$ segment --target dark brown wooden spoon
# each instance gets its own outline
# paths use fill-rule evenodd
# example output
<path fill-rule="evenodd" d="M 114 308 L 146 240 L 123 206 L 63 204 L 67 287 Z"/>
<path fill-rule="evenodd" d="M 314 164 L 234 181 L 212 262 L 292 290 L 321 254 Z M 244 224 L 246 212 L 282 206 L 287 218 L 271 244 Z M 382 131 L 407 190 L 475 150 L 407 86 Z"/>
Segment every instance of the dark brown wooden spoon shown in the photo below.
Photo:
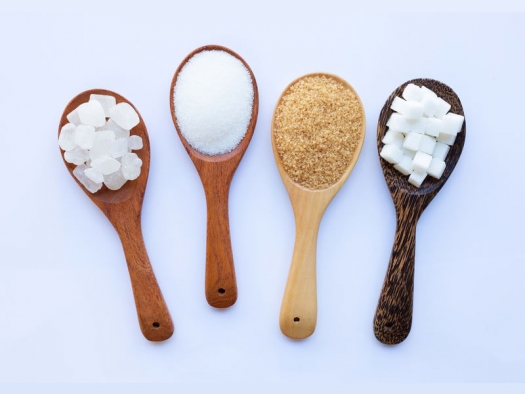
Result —
<path fill-rule="evenodd" d="M 463 149 L 466 135 L 466 121 L 446 157 L 446 168 L 441 178 L 437 180 L 428 176 L 419 189 L 408 182 L 408 177 L 395 170 L 392 165 L 380 157 L 380 161 L 386 182 L 393 200 L 396 212 L 396 230 L 393 247 L 388 268 L 376 311 L 374 322 L 374 330 L 376 338 L 381 342 L 387 344 L 396 344 L 402 342 L 410 332 L 412 320 L 414 276 L 416 225 L 424 210 L 447 181 L 456 165 Z M 383 107 L 379 117 L 377 133 L 377 147 L 380 152 L 383 145 L 382 140 L 387 130 L 386 124 L 393 111 L 390 107 L 394 97 L 401 95 L 406 85 L 410 83 L 420 86 L 425 86 L 433 91 L 452 106 L 450 112 L 464 116 L 463 108 L 458 97 L 450 87 L 438 81 L 430 79 L 414 79 L 405 83 L 396 89 L 390 96 Z"/>
<path fill-rule="evenodd" d="M 143 138 L 143 148 L 135 152 L 143 162 L 140 176 L 136 180 L 127 182 L 121 189 L 114 191 L 110 190 L 104 186 L 94 194 L 86 190 L 73 174 L 76 165 L 64 161 L 68 170 L 89 198 L 99 207 L 109 220 L 119 235 L 123 247 L 130 276 L 141 331 L 148 340 L 155 341 L 162 341 L 170 338 L 174 330 L 174 326 L 149 260 L 143 238 L 141 226 L 141 212 L 148 176 L 150 164 L 150 147 L 148 133 L 144 122 L 136 108 L 141 122 L 130 132 Z M 125 102 L 133 106 L 130 102 L 123 97 L 108 90 L 94 89 L 83 92 L 72 99 L 66 107 L 60 120 L 59 133 L 62 127 L 68 123 L 66 116 L 81 104 L 89 101 L 91 94 L 111 95 L 116 98 L 117 103 Z"/>
<path fill-rule="evenodd" d="M 199 48 L 190 53 L 181 63 L 175 73 L 170 88 L 170 105 L 173 122 L 184 147 L 188 153 L 198 172 L 202 182 L 206 196 L 207 210 L 206 272 L 205 277 L 205 293 L 207 301 L 211 306 L 218 308 L 225 308 L 235 304 L 237 297 L 237 288 L 230 235 L 228 209 L 229 190 L 233 176 L 246 150 L 251 139 L 256 125 L 259 101 L 256 80 L 249 66 L 238 54 L 227 48 L 215 45 L 207 45 Z M 234 150 L 224 154 L 211 156 L 200 152 L 193 148 L 182 135 L 177 120 L 174 104 L 174 90 L 179 73 L 187 62 L 196 54 L 206 50 L 217 50 L 224 51 L 240 60 L 249 72 L 252 80 L 254 96 L 251 118 L 245 136 Z"/>

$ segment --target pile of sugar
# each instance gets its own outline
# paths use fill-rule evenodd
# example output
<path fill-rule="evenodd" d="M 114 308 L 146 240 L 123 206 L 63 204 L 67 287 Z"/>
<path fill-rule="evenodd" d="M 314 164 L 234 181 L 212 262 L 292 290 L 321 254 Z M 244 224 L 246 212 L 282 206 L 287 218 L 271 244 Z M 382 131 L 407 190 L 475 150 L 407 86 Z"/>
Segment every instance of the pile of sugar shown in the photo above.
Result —
<path fill-rule="evenodd" d="M 347 169 L 359 144 L 361 138 L 364 115 L 359 99 L 354 92 L 335 79 L 324 76 L 309 76 L 295 82 L 282 97 L 275 110 L 273 134 L 276 148 L 286 172 L 295 183 L 312 190 L 326 189 L 337 182 Z"/>
<path fill-rule="evenodd" d="M 191 57 L 178 74 L 174 89 L 174 103 L 176 119 L 180 131 L 188 143 L 195 149 L 204 154 L 217 155 L 229 152 L 236 148 L 246 133 L 251 118 L 254 96 L 254 92 L 251 75 L 242 62 L 237 58 L 222 50 L 204 50 Z"/>
<path fill-rule="evenodd" d="M 419 188 L 428 175 L 436 179 L 440 179 L 446 167 L 445 160 L 450 148 L 454 144 L 457 134 L 461 131 L 464 120 L 464 116 L 448 112 L 452 106 L 425 86 L 420 87 L 414 84 L 408 84 L 402 94 L 403 98 L 395 97 L 391 105 L 394 111 L 386 124 L 389 128 L 382 141 L 384 145 L 380 153 L 381 157 L 393 165 L 395 169 L 405 175 L 409 176 L 408 182 Z"/>
<path fill-rule="evenodd" d="M 132 106 L 127 103 L 116 103 L 114 96 L 91 94 L 89 102 L 82 104 L 66 116 L 69 122 L 62 127 L 59 137 L 59 144 L 64 153 L 64 160 L 78 166 L 72 171 L 75 176 L 88 191 L 95 193 L 105 184 L 109 190 L 118 190 L 129 180 L 133 180 L 139 177 L 141 171 L 142 161 L 132 150 L 139 150 L 144 146 L 141 136 L 130 135 L 130 130 L 138 124 L 140 120 L 138 115 Z"/>

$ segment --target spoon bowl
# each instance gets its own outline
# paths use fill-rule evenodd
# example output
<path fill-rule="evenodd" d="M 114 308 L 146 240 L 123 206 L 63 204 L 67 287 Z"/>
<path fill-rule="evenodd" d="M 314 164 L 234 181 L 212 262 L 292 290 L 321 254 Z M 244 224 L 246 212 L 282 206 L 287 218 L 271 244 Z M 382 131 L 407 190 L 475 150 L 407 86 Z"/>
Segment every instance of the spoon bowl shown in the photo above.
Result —
<path fill-rule="evenodd" d="M 433 199 L 449 178 L 458 161 L 464 146 L 466 134 L 466 121 L 461 129 L 445 160 L 446 168 L 440 180 L 428 176 L 418 189 L 408 182 L 408 177 L 395 170 L 393 165 L 380 157 L 380 162 L 385 179 L 393 200 L 396 212 L 396 230 L 393 248 L 387 272 L 379 300 L 374 321 L 374 332 L 377 339 L 381 342 L 387 344 L 396 344 L 402 342 L 408 335 L 411 328 L 412 316 L 414 276 L 416 224 L 424 210 Z M 426 86 L 451 105 L 450 112 L 465 116 L 459 98 L 451 88 L 441 82 L 430 79 L 415 79 L 406 82 L 400 86 L 390 95 L 382 109 L 379 118 L 377 132 L 377 145 L 379 153 L 383 145 L 382 140 L 387 130 L 386 124 L 393 111 L 390 107 L 395 97 L 400 97 L 406 86 L 411 83 L 420 86 Z"/>
<path fill-rule="evenodd" d="M 355 94 L 360 105 L 362 114 L 362 124 L 360 130 L 360 140 L 346 169 L 340 179 L 327 188 L 319 190 L 308 189 L 293 181 L 286 170 L 276 146 L 274 131 L 275 131 L 276 112 L 275 110 L 272 122 L 272 146 L 277 167 L 290 199 L 294 213 L 296 228 L 296 236 L 291 265 L 282 303 L 280 315 L 280 328 L 284 335 L 293 339 L 303 339 L 309 337 L 315 330 L 317 319 L 316 260 L 317 236 L 321 220 L 325 211 L 329 204 L 348 178 L 357 161 L 364 141 L 366 120 L 364 109 L 358 95 L 349 83 L 335 75 L 323 73 L 315 73 L 305 75 L 291 82 L 282 93 L 276 105 L 276 110 L 284 97 L 292 86 L 302 79 L 307 77 L 324 76 L 337 81 Z"/>
<path fill-rule="evenodd" d="M 229 191 L 234 174 L 251 140 L 256 124 L 259 104 L 257 84 L 252 71 L 248 65 L 238 54 L 227 48 L 216 45 L 208 45 L 199 48 L 190 53 L 181 63 L 175 73 L 170 88 L 170 106 L 172 118 L 177 132 L 184 147 L 194 164 L 200 177 L 205 192 L 207 208 L 206 268 L 205 281 L 205 293 L 207 301 L 211 306 L 218 308 L 225 308 L 235 304 L 237 297 L 237 288 L 229 225 L 228 205 Z M 193 148 L 182 134 L 177 119 L 174 101 L 174 90 L 179 74 L 188 61 L 199 52 L 215 50 L 223 51 L 235 57 L 243 63 L 251 77 L 254 95 L 251 117 L 245 135 L 236 148 L 229 152 L 217 155 L 210 155 L 204 154 Z"/>
<path fill-rule="evenodd" d="M 122 243 L 130 276 L 141 331 L 148 340 L 155 341 L 160 341 L 168 339 L 174 331 L 173 323 L 151 266 L 144 243 L 141 226 L 141 211 L 148 177 L 150 162 L 150 147 L 148 133 L 143 119 L 135 108 L 140 120 L 139 124 L 133 128 L 132 134 L 140 136 L 143 141 L 143 148 L 136 152 L 143 162 L 140 176 L 136 180 L 126 182 L 121 189 L 113 191 L 104 186 L 96 193 L 92 193 L 85 189 L 73 174 L 76 165 L 64 161 L 66 167 L 75 180 L 86 194 L 99 208 L 107 217 L 117 232 Z M 67 115 L 81 104 L 89 101 L 91 94 L 110 95 L 116 98 L 117 103 L 125 102 L 133 106 L 130 102 L 123 97 L 109 90 L 93 89 L 81 93 L 71 100 L 64 110 L 59 126 L 59 133 L 63 126 L 68 123 Z"/>

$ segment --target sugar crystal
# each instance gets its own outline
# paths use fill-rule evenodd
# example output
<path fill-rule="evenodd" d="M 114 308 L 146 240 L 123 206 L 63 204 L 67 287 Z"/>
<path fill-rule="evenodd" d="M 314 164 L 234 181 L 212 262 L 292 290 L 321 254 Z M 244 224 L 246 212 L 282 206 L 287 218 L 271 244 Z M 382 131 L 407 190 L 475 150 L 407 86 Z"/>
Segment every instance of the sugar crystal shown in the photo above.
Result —
<path fill-rule="evenodd" d="M 99 190 L 102 186 L 102 183 L 98 183 L 94 182 L 89 178 L 86 176 L 85 171 L 88 167 L 84 164 L 78 166 L 73 170 L 73 174 L 86 189 L 92 193 L 94 193 Z"/>
<path fill-rule="evenodd" d="M 83 149 L 91 149 L 94 141 L 95 135 L 95 127 L 91 126 L 81 124 L 81 125 L 77 126 L 75 133 L 75 143 Z"/>
<path fill-rule="evenodd" d="M 115 97 L 109 95 L 105 95 L 91 94 L 90 97 L 90 101 L 95 100 L 99 102 L 102 106 L 104 110 L 105 116 L 106 117 L 110 117 L 110 110 L 116 105 L 116 101 Z"/>
<path fill-rule="evenodd" d="M 82 104 L 77 107 L 78 115 L 82 124 L 89 125 L 96 127 L 103 126 L 106 122 L 104 110 L 101 104 L 97 101 L 91 101 Z"/>
<path fill-rule="evenodd" d="M 63 150 L 68 151 L 73 149 L 76 147 L 75 138 L 75 133 L 76 127 L 73 123 L 68 123 L 62 127 L 59 137 L 59 145 Z"/>
<path fill-rule="evenodd" d="M 122 102 L 111 108 L 110 112 L 110 116 L 113 121 L 118 125 L 126 130 L 130 130 L 139 123 L 140 120 L 138 115 L 132 106 L 128 103 Z"/>

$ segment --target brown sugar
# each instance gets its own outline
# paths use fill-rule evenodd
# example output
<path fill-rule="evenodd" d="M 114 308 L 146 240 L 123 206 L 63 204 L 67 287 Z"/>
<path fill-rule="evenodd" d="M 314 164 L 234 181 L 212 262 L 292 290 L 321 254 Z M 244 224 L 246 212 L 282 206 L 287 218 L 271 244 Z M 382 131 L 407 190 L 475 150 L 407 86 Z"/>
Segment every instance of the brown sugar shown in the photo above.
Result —
<path fill-rule="evenodd" d="M 344 174 L 359 146 L 362 135 L 364 115 L 361 103 L 354 91 L 335 79 L 325 76 L 307 76 L 294 83 L 282 96 L 275 111 L 274 118 L 273 135 L 275 146 L 286 172 L 295 183 L 312 190 L 326 189 L 336 183 Z"/>

